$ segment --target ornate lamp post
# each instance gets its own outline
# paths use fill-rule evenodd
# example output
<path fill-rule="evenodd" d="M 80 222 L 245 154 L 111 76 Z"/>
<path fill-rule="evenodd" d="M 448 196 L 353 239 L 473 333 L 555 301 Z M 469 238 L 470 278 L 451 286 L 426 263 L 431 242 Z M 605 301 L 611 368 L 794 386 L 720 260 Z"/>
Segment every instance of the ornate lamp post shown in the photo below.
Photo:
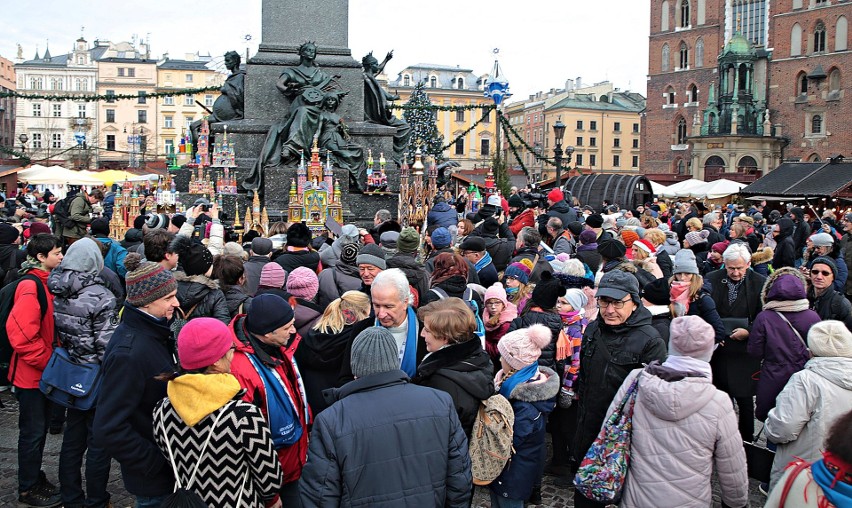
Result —
<path fill-rule="evenodd" d="M 553 124 L 553 129 L 555 140 L 554 156 L 556 165 L 556 175 L 555 184 L 557 189 L 561 189 L 561 166 L 563 153 L 562 142 L 566 128 L 565 124 L 561 122 L 561 117 Z"/>
<path fill-rule="evenodd" d="M 504 99 L 510 98 L 512 94 L 509 91 L 509 82 L 501 72 L 499 61 L 496 57 L 495 60 L 484 94 L 484 96 L 493 100 L 497 109 L 497 162 L 499 165 L 502 151 L 501 140 L 501 136 L 500 107 Z M 499 54 L 499 47 L 493 50 L 495 57 Z"/>
<path fill-rule="evenodd" d="M 25 155 L 27 148 L 27 144 L 29 140 L 29 136 L 25 133 L 21 133 L 18 138 L 21 143 L 21 150 Z"/>

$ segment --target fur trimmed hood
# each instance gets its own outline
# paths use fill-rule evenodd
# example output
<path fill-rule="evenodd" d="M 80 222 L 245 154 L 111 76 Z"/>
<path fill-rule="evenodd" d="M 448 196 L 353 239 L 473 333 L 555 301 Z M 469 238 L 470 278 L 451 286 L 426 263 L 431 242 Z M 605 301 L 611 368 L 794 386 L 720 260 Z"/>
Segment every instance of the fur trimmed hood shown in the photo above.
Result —
<path fill-rule="evenodd" d="M 204 275 L 187 276 L 184 272 L 180 271 L 173 272 L 176 282 L 192 282 L 196 283 L 201 284 L 212 290 L 219 289 L 219 285 L 218 282 Z"/>
<path fill-rule="evenodd" d="M 764 263 L 769 262 L 773 259 L 774 253 L 773 249 L 770 247 L 765 247 L 758 250 L 752 255 L 751 262 L 753 266 Z"/>
<path fill-rule="evenodd" d="M 769 291 L 781 275 L 794 275 L 801 281 L 805 288 L 807 288 L 807 280 L 804 276 L 798 269 L 791 267 L 782 267 L 775 271 L 767 278 L 761 291 L 761 304 L 766 305 L 766 298 Z"/>
<path fill-rule="evenodd" d="M 539 366 L 539 372 L 547 378 L 533 382 L 522 383 L 516 386 L 510 394 L 510 398 L 526 402 L 537 402 L 551 399 L 559 393 L 560 387 L 560 380 L 556 372 L 547 367 Z"/>

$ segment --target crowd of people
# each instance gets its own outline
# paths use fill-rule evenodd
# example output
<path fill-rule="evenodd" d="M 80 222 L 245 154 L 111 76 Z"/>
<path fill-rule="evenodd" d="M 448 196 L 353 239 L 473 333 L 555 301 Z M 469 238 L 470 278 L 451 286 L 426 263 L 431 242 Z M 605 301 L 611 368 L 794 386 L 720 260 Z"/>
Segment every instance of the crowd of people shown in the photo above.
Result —
<path fill-rule="evenodd" d="M 147 206 L 121 242 L 110 239 L 110 193 L 97 189 L 70 197 L 63 207 L 26 189 L 6 207 L 0 226 L 0 264 L 10 357 L 6 377 L 19 404 L 18 497 L 20 506 L 110 507 L 107 483 L 112 459 L 120 464 L 123 483 L 140 508 L 159 507 L 188 490 L 209 506 L 471 506 L 476 475 L 470 450 L 481 445 L 484 404 L 499 394 L 511 405 L 512 452 L 500 473 L 486 485 L 494 508 L 540 504 L 543 474 L 559 476 L 566 490 L 604 425 L 636 381 L 631 456 L 619 506 L 708 506 L 712 501 L 711 477 L 716 479 L 724 506 L 749 505 L 745 444 L 765 439 L 776 453 L 769 482 L 761 485 L 769 506 L 852 506 L 852 279 L 852 217 L 798 208 L 771 211 L 763 205 L 706 208 L 700 203 L 658 201 L 627 207 L 608 202 L 584 205 L 557 188 L 545 194 L 513 188 L 509 196 L 495 194 L 473 212 L 465 194 L 441 193 L 422 227 L 402 227 L 387 210 L 378 210 L 369 229 L 347 223 L 338 234 L 313 232 L 303 223 L 273 223 L 267 232 L 247 231 L 238 239 L 214 204 L 199 203 L 184 214 L 169 216 Z M 85 410 L 55 405 L 39 387 L 43 372 L 59 346 L 77 363 L 99 365 L 102 382 L 95 407 Z M 47 432 L 63 433 L 56 487 L 41 464 Z M 574 507 L 606 506 L 574 489 Z"/>

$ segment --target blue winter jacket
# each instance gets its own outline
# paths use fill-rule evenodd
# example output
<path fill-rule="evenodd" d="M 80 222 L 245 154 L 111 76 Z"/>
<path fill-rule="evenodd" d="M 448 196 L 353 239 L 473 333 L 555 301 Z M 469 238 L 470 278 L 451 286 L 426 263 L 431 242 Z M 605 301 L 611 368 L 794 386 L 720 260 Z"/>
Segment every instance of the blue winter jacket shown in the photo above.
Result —
<path fill-rule="evenodd" d="M 497 495 L 508 499 L 525 500 L 531 495 L 533 487 L 542 477 L 546 450 L 545 442 L 547 417 L 555 407 L 556 402 L 555 398 L 560 388 L 560 378 L 554 371 L 546 367 L 539 366 L 539 372 L 548 377 L 543 381 L 522 383 L 515 387 L 509 397 L 515 416 L 513 431 L 513 443 L 514 453 L 502 472 L 488 487 Z"/>
<path fill-rule="evenodd" d="M 127 270 L 124 264 L 124 261 L 128 251 L 117 242 L 107 237 L 96 237 L 97 240 L 109 246 L 109 250 L 104 257 L 104 265 L 109 268 L 114 272 L 118 274 L 121 279 L 124 280 L 126 276 Z"/>
<path fill-rule="evenodd" d="M 441 202 L 434 205 L 427 215 L 427 226 L 437 225 L 448 228 L 457 225 L 458 221 L 458 215 L 456 209 L 445 202 Z"/>

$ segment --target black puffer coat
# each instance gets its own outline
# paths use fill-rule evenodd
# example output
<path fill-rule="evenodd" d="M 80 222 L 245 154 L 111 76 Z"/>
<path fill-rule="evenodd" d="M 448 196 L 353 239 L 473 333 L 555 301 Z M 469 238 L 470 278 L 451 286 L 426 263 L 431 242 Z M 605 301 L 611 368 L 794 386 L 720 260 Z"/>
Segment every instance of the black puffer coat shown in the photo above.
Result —
<path fill-rule="evenodd" d="M 507 333 L 524 328 L 528 328 L 534 324 L 540 324 L 549 328 L 552 335 L 550 344 L 542 350 L 538 361 L 538 365 L 547 367 L 557 372 L 561 372 L 562 362 L 556 362 L 556 344 L 561 330 L 562 332 L 562 322 L 560 316 L 555 313 L 527 310 L 520 316 L 514 319 L 511 323 Z M 531 300 L 526 309 L 530 309 L 536 306 Z"/>
<path fill-rule="evenodd" d="M 494 394 L 493 365 L 488 355 L 482 348 L 479 338 L 474 335 L 466 342 L 450 345 L 428 355 L 418 367 L 416 375 L 412 379 L 412 383 L 449 393 L 452 398 L 465 434 L 470 437 L 481 402 Z"/>
<path fill-rule="evenodd" d="M 822 320 L 838 320 L 842 322 L 846 325 L 847 329 L 852 330 L 852 304 L 839 292 L 835 290 L 832 285 L 823 294 L 817 297 L 813 288 L 811 287 L 808 292 L 808 299 L 810 303 L 810 308 L 817 312 Z"/>
<path fill-rule="evenodd" d="M 422 263 L 417 262 L 413 255 L 404 253 L 398 253 L 386 260 L 387 268 L 399 268 L 404 272 L 408 279 L 409 283 L 418 293 L 419 300 L 422 304 L 425 295 L 429 287 L 429 277 Z"/>
<path fill-rule="evenodd" d="M 143 231 L 139 229 L 131 228 L 126 231 L 124 239 L 120 243 L 120 245 L 130 252 L 133 248 L 137 247 L 143 243 Z"/>
<path fill-rule="evenodd" d="M 295 357 L 304 382 L 308 403 L 315 416 L 329 406 L 321 393 L 326 389 L 339 387 L 343 384 L 338 382 L 344 357 L 354 338 L 353 332 L 355 324 L 344 327 L 339 334 L 325 333 L 312 328 L 304 335 L 295 353 Z"/>
<path fill-rule="evenodd" d="M 231 317 L 232 318 L 241 313 L 247 313 L 250 307 L 251 297 L 245 293 L 244 289 L 240 286 L 225 286 L 223 292 L 227 303 L 228 311 Z M 242 310 L 239 309 L 242 305 Z"/>
<path fill-rule="evenodd" d="M 188 319 L 199 317 L 211 317 L 219 320 L 226 324 L 230 324 L 231 319 L 226 298 L 216 282 L 203 275 L 188 276 L 182 272 L 174 272 L 177 283 L 177 298 L 180 304 L 180 308 L 186 314 Z"/>
<path fill-rule="evenodd" d="M 538 218 L 538 229 L 544 238 L 547 236 L 546 224 L 548 219 L 552 217 L 557 217 L 562 221 L 563 229 L 567 229 L 568 224 L 577 220 L 577 214 L 575 210 L 569 206 L 567 202 L 563 200 L 553 204 L 553 205 L 548 208 L 547 212 Z"/>
<path fill-rule="evenodd" d="M 321 506 L 393 508 L 402 506 L 462 508 L 470 506 L 472 483 L 470 460 L 467 442 L 451 398 L 447 393 L 411 384 L 403 371 L 395 370 L 359 378 L 330 393 L 328 398 L 333 404 L 315 419 L 306 463 L 300 477 L 300 493 L 303 506 Z"/>
<path fill-rule="evenodd" d="M 579 464 L 600 430 L 610 404 L 624 380 L 631 371 L 655 360 L 664 361 L 668 355 L 666 346 L 658 331 L 652 325 L 652 315 L 646 308 L 639 306 L 622 325 L 614 326 L 606 325 L 601 317 L 590 323 L 584 332 L 581 347 L 580 368 L 576 388 L 579 399 L 577 432 L 571 450 Z"/>
<path fill-rule="evenodd" d="M 796 251 L 795 243 L 793 237 L 795 226 L 792 220 L 786 217 L 778 220 L 778 225 L 779 231 L 775 239 L 777 243 L 772 261 L 772 266 L 774 270 L 784 267 L 794 267 L 796 259 L 802 255 L 801 252 Z"/>
<path fill-rule="evenodd" d="M 272 260 L 278 263 L 288 274 L 298 267 L 305 267 L 317 273 L 321 261 L 320 256 L 316 251 L 310 250 L 302 250 L 298 251 L 285 251 Z"/>
<path fill-rule="evenodd" d="M 499 273 L 505 270 L 511 262 L 515 247 L 515 241 L 503 238 L 495 238 L 484 238 L 487 252 L 491 255 L 493 264 Z"/>

